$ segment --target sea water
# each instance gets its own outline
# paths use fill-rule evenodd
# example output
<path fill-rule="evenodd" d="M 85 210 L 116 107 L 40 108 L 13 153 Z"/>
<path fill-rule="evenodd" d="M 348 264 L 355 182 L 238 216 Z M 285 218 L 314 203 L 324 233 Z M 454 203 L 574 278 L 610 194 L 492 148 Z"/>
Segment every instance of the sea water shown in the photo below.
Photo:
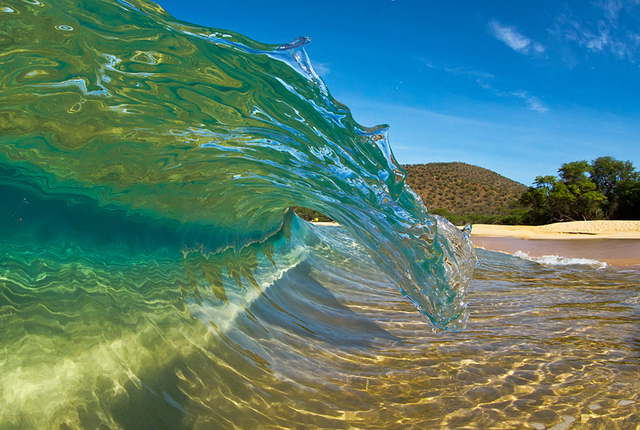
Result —
<path fill-rule="evenodd" d="M 152 3 L 23 0 L 0 3 L 0 429 L 437 428 L 635 428 L 639 422 L 638 331 L 640 273 L 634 269 L 539 261 L 480 250 L 478 265 L 466 233 L 427 213 L 417 196 L 404 183 L 404 173 L 394 159 L 383 128 L 368 129 L 355 124 L 347 108 L 334 101 L 303 52 L 304 38 L 280 46 L 262 45 L 237 34 L 178 22 Z M 292 206 L 308 206 L 334 217 L 343 227 L 315 227 L 295 217 Z"/>
<path fill-rule="evenodd" d="M 215 299 L 215 290 L 200 290 L 202 300 L 187 298 L 189 270 L 166 259 L 141 255 L 134 263 L 103 255 L 88 255 L 72 248 L 62 255 L 18 245 L 3 252 L 0 357 L 0 417 L 2 429 L 281 428 L 445 428 L 530 428 L 631 429 L 640 423 L 639 351 L 640 271 L 589 264 L 544 264 L 505 254 L 479 250 L 480 262 L 468 294 L 472 314 L 465 332 L 436 335 L 377 267 L 362 245 L 340 227 L 304 226 L 308 243 L 303 247 L 280 238 L 272 258 L 281 270 L 270 272 L 273 282 L 245 298 L 227 296 L 228 306 Z M 298 250 L 278 253 L 278 245 Z M 207 265 L 203 258 L 194 267 Z"/>

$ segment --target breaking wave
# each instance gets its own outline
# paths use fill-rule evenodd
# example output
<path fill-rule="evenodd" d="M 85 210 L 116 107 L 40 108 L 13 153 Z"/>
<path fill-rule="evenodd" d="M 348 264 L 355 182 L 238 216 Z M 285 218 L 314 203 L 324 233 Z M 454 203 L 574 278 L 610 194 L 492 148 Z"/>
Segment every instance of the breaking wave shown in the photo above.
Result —
<path fill-rule="evenodd" d="M 607 263 L 592 259 L 582 258 L 574 258 L 564 257 L 557 255 L 546 255 L 538 257 L 533 257 L 528 254 L 521 251 L 518 251 L 513 255 L 524 260 L 530 261 L 549 266 L 566 266 L 581 265 L 588 266 L 599 269 L 607 267 Z"/>

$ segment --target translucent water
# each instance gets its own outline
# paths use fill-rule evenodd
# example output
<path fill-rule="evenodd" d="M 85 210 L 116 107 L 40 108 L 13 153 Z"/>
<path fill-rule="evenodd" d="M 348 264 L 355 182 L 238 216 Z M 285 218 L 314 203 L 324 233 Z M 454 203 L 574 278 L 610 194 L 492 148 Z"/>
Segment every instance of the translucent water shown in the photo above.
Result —
<path fill-rule="evenodd" d="M 404 183 L 405 173 L 395 161 L 385 135 L 385 126 L 368 129 L 355 124 L 347 108 L 333 100 L 302 49 L 308 40 L 302 37 L 282 46 L 263 45 L 233 33 L 179 23 L 152 2 L 110 2 L 18 1 L 6 3 L 0 15 L 2 85 L 0 89 L 0 169 L 9 194 L 24 191 L 27 199 L 38 199 L 43 209 L 26 219 L 12 218 L 11 235 L 32 233 L 35 225 L 50 232 L 49 239 L 59 242 L 70 231 L 70 240 L 93 240 L 93 232 L 115 246 L 125 246 L 133 259 L 140 250 L 126 241 L 148 246 L 141 228 L 155 227 L 150 252 L 167 248 L 199 249 L 204 256 L 234 249 L 236 254 L 247 245 L 264 241 L 281 229 L 292 206 L 303 206 L 322 211 L 345 226 L 363 245 L 401 291 L 438 330 L 462 330 L 466 320 L 464 294 L 476 261 L 466 236 L 443 219 L 428 215 L 419 197 Z M 77 220 L 95 217 L 101 218 L 78 236 Z M 62 207 L 66 218 L 60 219 L 45 216 L 49 206 Z M 15 215 L 24 208 L 19 201 L 6 212 Z"/>
<path fill-rule="evenodd" d="M 274 282 L 257 295 L 249 284 L 245 297 L 226 297 L 241 306 L 220 306 L 214 289 L 199 289 L 202 300 L 193 299 L 188 273 L 204 273 L 215 265 L 199 256 L 185 264 L 141 256 L 134 264 L 99 255 L 76 254 L 76 248 L 60 254 L 23 246 L 3 250 L 0 355 L 0 421 L 3 429 L 184 428 L 445 428 L 589 428 L 633 429 L 640 420 L 639 339 L 640 271 L 607 267 L 601 270 L 583 265 L 549 266 L 504 254 L 479 250 L 480 263 L 469 292 L 472 314 L 465 332 L 435 335 L 388 281 L 361 244 L 341 228 L 297 226 L 306 232 L 297 244 L 278 237 L 271 255 L 279 270 L 269 261 L 257 260 Z M 289 245 L 304 251 L 292 254 Z"/>
<path fill-rule="evenodd" d="M 365 129 L 354 122 L 347 108 L 334 101 L 303 52 L 304 37 L 282 46 L 263 45 L 233 33 L 179 23 L 154 4 L 145 2 L 79 2 L 27 0 L 0 3 L 0 429 L 428 428 L 631 428 L 639 422 L 638 357 L 639 271 L 550 264 L 484 251 L 469 292 L 473 317 L 463 333 L 468 314 L 464 296 L 477 261 L 466 234 L 427 212 L 418 198 L 404 183 L 404 174 L 393 158 L 383 128 Z M 294 205 L 318 209 L 340 222 L 343 227 L 316 227 L 299 220 L 290 210 Z"/>

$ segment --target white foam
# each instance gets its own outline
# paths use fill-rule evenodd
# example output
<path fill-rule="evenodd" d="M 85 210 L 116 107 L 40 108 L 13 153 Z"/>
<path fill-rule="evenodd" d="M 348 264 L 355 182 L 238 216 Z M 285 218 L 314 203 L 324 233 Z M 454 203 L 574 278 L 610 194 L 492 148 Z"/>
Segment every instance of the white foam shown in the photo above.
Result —
<path fill-rule="evenodd" d="M 607 263 L 593 259 L 579 258 L 570 258 L 557 255 L 544 255 L 540 257 L 533 257 L 528 254 L 521 251 L 517 251 L 514 256 L 525 260 L 535 262 L 543 265 L 550 266 L 584 265 L 599 269 L 607 267 Z"/>

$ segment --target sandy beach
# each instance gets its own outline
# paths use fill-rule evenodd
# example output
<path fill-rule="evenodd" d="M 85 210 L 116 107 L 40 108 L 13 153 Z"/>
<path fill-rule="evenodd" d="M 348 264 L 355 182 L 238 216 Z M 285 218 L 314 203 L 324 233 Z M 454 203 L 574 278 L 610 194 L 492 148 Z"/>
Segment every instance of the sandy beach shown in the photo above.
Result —
<path fill-rule="evenodd" d="M 510 226 L 478 224 L 473 226 L 471 237 L 474 246 L 493 251 L 506 252 L 512 254 L 518 251 L 526 253 L 533 257 L 539 257 L 547 255 L 556 255 L 569 258 L 581 258 L 592 259 L 605 262 L 613 266 L 640 266 L 640 221 L 578 221 L 538 226 Z"/>
<path fill-rule="evenodd" d="M 538 226 L 517 226 L 474 224 L 472 231 L 472 237 L 508 237 L 524 239 L 634 239 L 640 239 L 640 221 L 574 221 Z"/>

